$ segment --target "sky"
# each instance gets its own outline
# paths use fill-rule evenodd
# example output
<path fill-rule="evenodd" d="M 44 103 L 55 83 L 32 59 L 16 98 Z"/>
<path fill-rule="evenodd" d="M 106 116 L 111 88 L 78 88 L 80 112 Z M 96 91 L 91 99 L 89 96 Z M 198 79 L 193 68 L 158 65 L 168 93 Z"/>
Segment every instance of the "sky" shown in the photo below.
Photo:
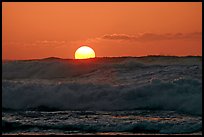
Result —
<path fill-rule="evenodd" d="M 196 55 L 202 56 L 202 2 L 2 2 L 2 59 L 20 60 L 29 59 L 35 59 L 51 57 L 68 58 L 74 58 L 75 51 L 80 47 L 85 45 L 90 47 L 95 51 L 96 57 L 134 56 L 161 55 L 181 56 Z"/>

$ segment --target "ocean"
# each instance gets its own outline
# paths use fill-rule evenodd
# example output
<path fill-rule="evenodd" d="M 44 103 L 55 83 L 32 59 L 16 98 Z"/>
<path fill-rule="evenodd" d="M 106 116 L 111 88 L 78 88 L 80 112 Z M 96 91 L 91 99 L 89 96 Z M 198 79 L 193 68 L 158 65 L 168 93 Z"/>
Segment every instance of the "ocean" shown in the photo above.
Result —
<path fill-rule="evenodd" d="M 69 134 L 73 135 L 80 134 L 118 135 L 159 134 L 202 134 L 202 57 L 196 56 L 177 57 L 173 56 L 148 56 L 144 57 L 109 57 L 80 60 L 54 58 L 54 57 L 42 59 L 22 60 L 11 61 L 7 60 L 3 61 L 2 66 L 2 134 L 31 134 L 60 135 Z"/>

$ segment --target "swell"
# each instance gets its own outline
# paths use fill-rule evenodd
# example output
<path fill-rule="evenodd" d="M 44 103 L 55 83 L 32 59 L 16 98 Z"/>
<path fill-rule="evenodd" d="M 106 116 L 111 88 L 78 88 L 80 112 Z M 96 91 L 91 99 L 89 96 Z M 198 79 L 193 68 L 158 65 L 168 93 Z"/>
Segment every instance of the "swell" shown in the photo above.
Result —
<path fill-rule="evenodd" d="M 191 66 L 193 65 L 198 68 L 202 65 L 201 57 L 156 57 L 148 56 L 150 57 L 130 58 L 132 57 L 122 58 L 102 58 L 90 59 L 81 61 L 79 60 L 51 59 L 36 60 L 18 61 L 7 61 L 3 62 L 2 67 L 2 78 L 5 79 L 49 79 L 64 78 L 77 77 L 86 74 L 94 72 L 100 70 L 105 71 L 105 72 L 111 69 L 117 69 L 115 70 L 121 69 L 127 71 L 142 69 L 147 69 L 160 68 L 168 66 Z"/>

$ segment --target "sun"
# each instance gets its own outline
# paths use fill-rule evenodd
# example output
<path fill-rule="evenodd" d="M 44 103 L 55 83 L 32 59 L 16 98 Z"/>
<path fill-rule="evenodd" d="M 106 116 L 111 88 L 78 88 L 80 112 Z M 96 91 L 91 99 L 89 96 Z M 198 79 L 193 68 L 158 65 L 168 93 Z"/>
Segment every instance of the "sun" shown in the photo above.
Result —
<path fill-rule="evenodd" d="M 83 46 L 79 48 L 78 48 L 75 53 L 75 59 L 83 59 L 94 58 L 95 57 L 95 53 L 93 49 L 87 46 Z"/>

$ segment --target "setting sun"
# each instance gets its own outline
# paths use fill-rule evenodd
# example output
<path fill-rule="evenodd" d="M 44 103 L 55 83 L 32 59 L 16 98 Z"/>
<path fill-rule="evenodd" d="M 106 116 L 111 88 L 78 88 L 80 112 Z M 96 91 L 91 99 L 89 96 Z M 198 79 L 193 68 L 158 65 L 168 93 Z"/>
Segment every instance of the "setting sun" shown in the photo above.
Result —
<path fill-rule="evenodd" d="M 89 47 L 85 46 L 81 46 L 83 47 L 78 48 L 75 53 L 75 59 L 81 59 L 94 58 L 95 57 L 95 53 L 93 49 Z"/>

